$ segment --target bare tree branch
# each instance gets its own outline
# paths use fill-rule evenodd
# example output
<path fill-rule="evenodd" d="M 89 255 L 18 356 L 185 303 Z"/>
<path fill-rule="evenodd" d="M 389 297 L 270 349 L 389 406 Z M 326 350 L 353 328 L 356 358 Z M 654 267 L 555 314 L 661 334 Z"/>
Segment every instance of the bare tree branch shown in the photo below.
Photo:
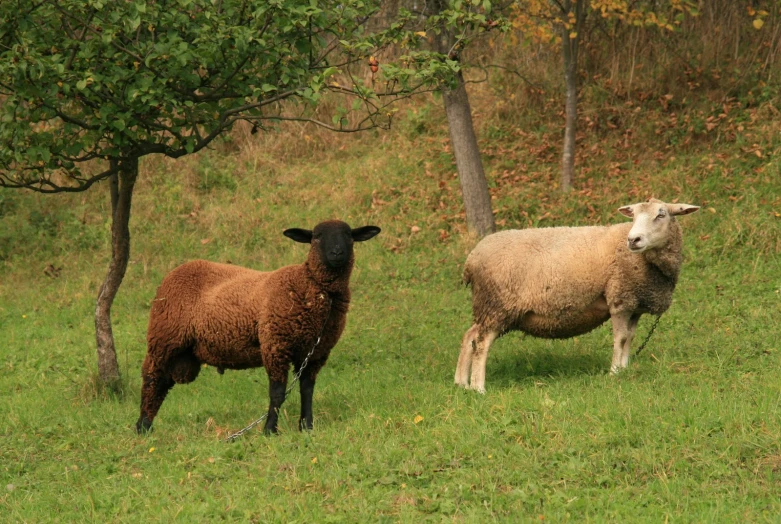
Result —
<path fill-rule="evenodd" d="M 531 87 L 542 88 L 539 84 L 536 84 L 520 74 L 517 70 L 496 64 L 480 65 L 465 64 L 464 67 L 473 67 L 479 69 L 484 70 L 488 68 L 494 68 L 503 70 L 508 72 L 517 76 Z M 486 76 L 489 74 L 485 71 Z M 466 82 L 469 83 L 475 83 L 473 82 Z"/>
<path fill-rule="evenodd" d="M 80 183 L 76 186 L 64 186 L 56 184 L 48 178 L 42 178 L 32 181 L 17 182 L 9 180 L 0 174 L 0 187 L 11 188 L 23 188 L 32 190 L 37 192 L 49 194 L 63 192 L 81 192 L 87 190 L 95 183 L 105 179 L 114 174 L 119 172 L 119 167 L 114 167 L 85 179 L 83 178 L 73 177 L 69 178 Z"/>

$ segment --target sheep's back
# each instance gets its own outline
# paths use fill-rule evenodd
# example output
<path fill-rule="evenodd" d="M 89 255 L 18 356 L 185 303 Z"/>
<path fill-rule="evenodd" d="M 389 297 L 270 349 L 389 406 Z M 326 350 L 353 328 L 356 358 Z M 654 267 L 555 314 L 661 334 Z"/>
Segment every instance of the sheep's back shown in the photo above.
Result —
<path fill-rule="evenodd" d="M 603 293 L 609 276 L 609 269 L 614 260 L 617 245 L 624 242 L 631 224 L 620 224 L 615 226 L 601 227 L 544 228 L 504 231 L 490 235 L 483 239 L 468 256 L 464 271 L 465 280 L 473 288 L 473 308 L 476 320 L 482 322 L 514 323 L 525 314 L 531 312 L 546 316 L 554 316 L 588 309 Z"/>
<path fill-rule="evenodd" d="M 267 278 L 267 273 L 228 264 L 222 264 L 201 260 L 186 263 L 174 269 L 166 276 L 158 289 L 150 315 L 148 338 L 151 344 L 155 338 L 179 346 L 193 344 L 196 338 L 207 338 L 211 335 L 223 333 L 250 325 L 254 307 L 248 289 L 257 289 L 257 284 Z"/>

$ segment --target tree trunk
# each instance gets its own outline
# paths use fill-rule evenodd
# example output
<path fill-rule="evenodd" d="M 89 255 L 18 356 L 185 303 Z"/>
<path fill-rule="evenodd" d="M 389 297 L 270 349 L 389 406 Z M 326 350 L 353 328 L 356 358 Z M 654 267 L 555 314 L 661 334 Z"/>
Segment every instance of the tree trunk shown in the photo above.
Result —
<path fill-rule="evenodd" d="M 495 224 L 491 206 L 491 200 L 474 129 L 471 114 L 471 110 L 462 74 L 458 72 L 458 86 L 454 89 L 443 89 L 443 96 L 449 128 L 450 139 L 456 162 L 466 213 L 467 225 L 470 230 L 482 237 L 495 231 Z"/>
<path fill-rule="evenodd" d="M 122 164 L 119 173 L 110 177 L 110 186 L 112 213 L 112 256 L 106 276 L 98 294 L 95 315 L 99 378 L 104 385 L 114 387 L 120 379 L 120 375 L 110 316 L 112 304 L 126 271 L 129 258 L 130 243 L 129 224 L 130 212 L 133 189 L 138 173 L 138 159 L 131 159 Z"/>
<path fill-rule="evenodd" d="M 462 72 L 458 72 L 455 88 L 443 87 L 442 92 L 448 123 L 451 146 L 455 157 L 466 214 L 467 228 L 481 237 L 495 232 L 495 224 L 491 204 L 491 200 L 474 129 L 469 101 Z M 435 44 L 437 52 L 457 61 L 460 49 L 454 34 L 444 26 Z M 436 15 L 449 7 L 447 0 L 435 0 L 432 4 Z"/>
<path fill-rule="evenodd" d="M 563 192 L 569 191 L 572 186 L 575 156 L 577 113 L 577 98 L 578 94 L 577 77 L 578 48 L 584 11 L 582 5 L 584 0 L 575 0 L 574 4 L 575 12 L 575 28 L 562 27 L 562 40 L 566 97 L 565 107 L 566 115 L 562 157 L 561 188 Z M 565 7 L 566 11 L 564 14 L 565 20 L 572 6 L 572 2 L 566 2 Z M 575 38 L 570 38 L 570 34 L 573 30 L 576 34 Z"/>

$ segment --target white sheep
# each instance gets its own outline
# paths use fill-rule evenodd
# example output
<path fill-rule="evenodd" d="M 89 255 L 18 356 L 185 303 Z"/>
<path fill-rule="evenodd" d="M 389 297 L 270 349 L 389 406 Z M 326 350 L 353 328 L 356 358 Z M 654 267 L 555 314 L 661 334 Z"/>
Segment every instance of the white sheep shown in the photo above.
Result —
<path fill-rule="evenodd" d="M 612 321 L 614 340 L 611 372 L 616 373 L 628 365 L 630 349 L 639 318 L 645 313 L 660 315 L 670 307 L 682 260 L 682 236 L 680 227 L 674 217 L 695 212 L 700 207 L 686 204 L 668 204 L 655 199 L 621 208 L 620 213 L 633 218 L 633 222 L 608 226 L 546 228 L 502 231 L 485 237 L 467 257 L 463 279 L 472 289 L 474 323 L 464 335 L 455 375 L 455 384 L 485 392 L 485 367 L 490 346 L 496 338 L 516 329 L 540 338 L 568 338 L 591 331 L 608 319 Z"/>

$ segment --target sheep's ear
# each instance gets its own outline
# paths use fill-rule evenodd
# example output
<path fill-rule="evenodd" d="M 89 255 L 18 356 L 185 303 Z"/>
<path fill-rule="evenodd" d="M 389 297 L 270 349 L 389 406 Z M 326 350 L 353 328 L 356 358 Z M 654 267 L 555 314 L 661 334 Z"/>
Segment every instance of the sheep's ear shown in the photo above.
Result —
<path fill-rule="evenodd" d="M 312 238 L 313 234 L 311 230 L 302 229 L 298 228 L 292 228 L 284 231 L 283 234 L 287 237 L 297 242 L 304 243 L 311 243 Z"/>
<path fill-rule="evenodd" d="M 668 204 L 668 210 L 671 215 L 685 215 L 693 213 L 700 209 L 701 207 L 687 204 Z"/>
<path fill-rule="evenodd" d="M 631 218 L 634 217 L 634 205 L 628 205 L 630 206 L 625 206 L 618 209 L 619 212 L 624 215 Z"/>
<path fill-rule="evenodd" d="M 356 228 L 351 230 L 352 239 L 357 242 L 369 240 L 381 232 L 381 228 L 374 226 L 362 226 L 364 227 Z"/>

